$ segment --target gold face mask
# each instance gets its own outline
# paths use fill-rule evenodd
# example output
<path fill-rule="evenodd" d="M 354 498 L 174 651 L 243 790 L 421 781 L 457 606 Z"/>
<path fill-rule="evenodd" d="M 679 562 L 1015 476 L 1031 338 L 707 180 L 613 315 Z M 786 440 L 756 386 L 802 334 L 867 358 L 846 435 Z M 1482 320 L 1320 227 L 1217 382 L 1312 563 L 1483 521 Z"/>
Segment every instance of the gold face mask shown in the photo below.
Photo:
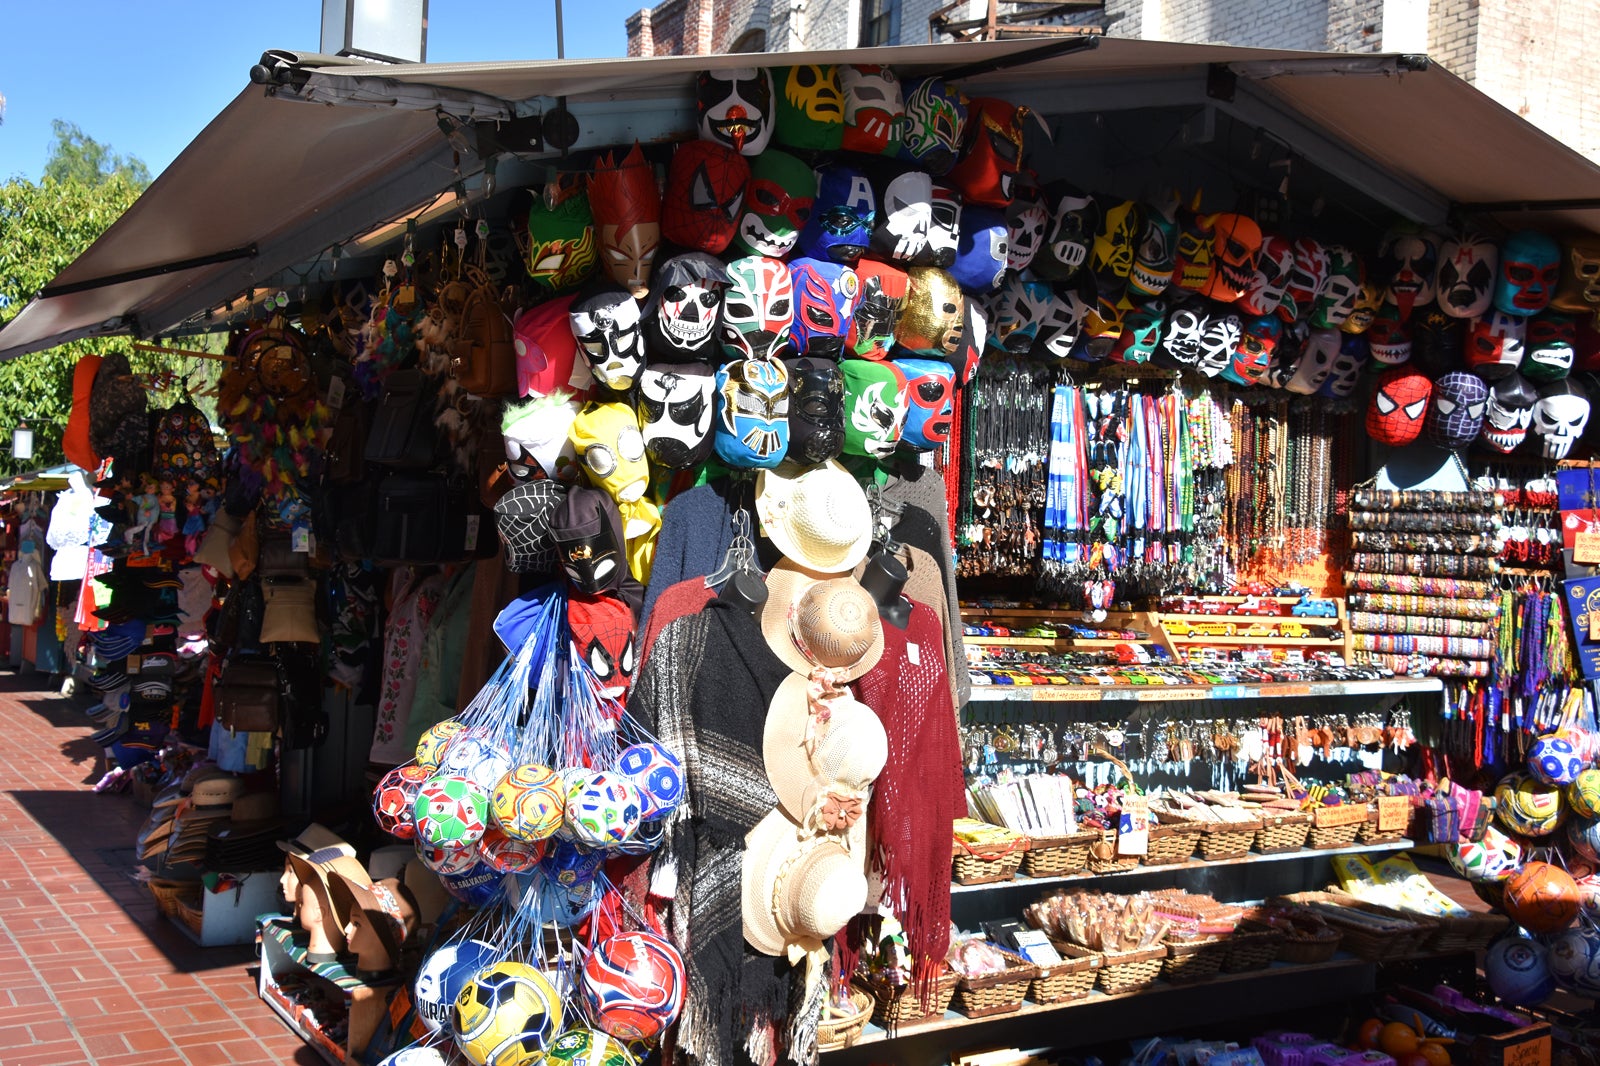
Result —
<path fill-rule="evenodd" d="M 1593 327 L 1600 330 L 1600 241 L 1583 240 L 1572 242 L 1565 247 L 1561 265 L 1562 269 L 1560 282 L 1551 301 L 1551 306 L 1559 310 L 1594 316 Z"/>
<path fill-rule="evenodd" d="M 918 354 L 941 358 L 953 351 L 958 344 L 963 320 L 964 297 L 957 282 L 946 271 L 930 267 L 917 267 L 907 271 L 907 295 L 896 329 L 896 339 L 901 346 Z"/>

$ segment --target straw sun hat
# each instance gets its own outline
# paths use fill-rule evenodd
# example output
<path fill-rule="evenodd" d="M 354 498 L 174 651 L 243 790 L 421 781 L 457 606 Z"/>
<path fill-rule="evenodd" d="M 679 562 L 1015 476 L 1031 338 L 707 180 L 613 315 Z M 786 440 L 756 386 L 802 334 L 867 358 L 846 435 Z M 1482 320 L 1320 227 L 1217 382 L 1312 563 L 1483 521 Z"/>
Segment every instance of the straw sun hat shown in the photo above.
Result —
<path fill-rule="evenodd" d="M 759 620 L 766 640 L 779 659 L 797 673 L 809 675 L 816 666 L 832 669 L 838 681 L 854 681 L 870 671 L 882 657 L 884 638 L 877 607 L 870 594 L 851 576 L 833 578 L 805 572 L 788 559 L 775 566 L 767 575 L 768 597 Z"/>
<path fill-rule="evenodd" d="M 778 687 L 768 711 L 763 731 L 763 762 L 780 806 L 791 819 L 824 830 L 835 828 L 833 824 L 811 825 L 830 796 L 837 797 L 835 805 L 856 806 L 856 816 L 864 815 L 865 792 L 887 764 L 887 734 L 874 711 L 845 693 L 830 700 L 822 707 L 825 719 L 815 713 L 809 695 L 810 679 L 793 673 Z"/>
<path fill-rule="evenodd" d="M 865 557 L 872 540 L 871 510 L 861 485 L 834 459 L 811 468 L 788 462 L 773 470 L 762 470 L 757 477 L 756 509 L 763 533 L 787 557 L 803 568 L 826 574 L 848 573 Z"/>
<path fill-rule="evenodd" d="M 784 955 L 791 945 L 812 951 L 820 947 L 823 940 L 839 931 L 866 903 L 869 888 L 861 860 L 832 836 L 814 836 L 801 829 L 779 809 L 774 809 L 747 835 L 741 888 L 744 937 L 753 948 L 766 955 Z M 864 841 L 853 846 L 864 854 Z M 865 821 L 856 823 L 864 832 Z"/>

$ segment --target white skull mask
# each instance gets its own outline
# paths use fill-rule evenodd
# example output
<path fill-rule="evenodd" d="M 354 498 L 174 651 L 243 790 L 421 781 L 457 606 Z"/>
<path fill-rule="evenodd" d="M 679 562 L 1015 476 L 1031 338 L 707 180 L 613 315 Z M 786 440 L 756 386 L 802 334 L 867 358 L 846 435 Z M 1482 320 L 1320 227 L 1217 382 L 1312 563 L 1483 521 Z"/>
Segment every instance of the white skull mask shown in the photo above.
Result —
<path fill-rule="evenodd" d="M 1368 360 L 1368 341 L 1363 335 L 1342 335 L 1339 350 L 1333 361 L 1326 379 L 1318 391 L 1318 395 L 1336 399 L 1347 397 L 1353 392 L 1362 371 Z"/>
<path fill-rule="evenodd" d="M 1288 380 L 1284 387 L 1289 391 L 1305 395 L 1314 394 L 1324 383 L 1332 371 L 1334 362 L 1340 351 L 1341 333 L 1334 329 L 1318 329 L 1310 331 L 1305 348 L 1292 376 Z"/>
<path fill-rule="evenodd" d="M 1243 332 L 1242 322 L 1238 316 L 1230 313 L 1214 315 L 1207 322 L 1199 340 L 1200 354 L 1198 367 L 1206 377 L 1215 377 L 1228 367 Z"/>
<path fill-rule="evenodd" d="M 918 171 L 908 171 L 897 176 L 885 186 L 881 200 L 880 224 L 872 239 L 873 250 L 895 261 L 910 262 L 927 252 L 934 216 L 932 179 L 928 174 Z"/>
<path fill-rule="evenodd" d="M 1201 341 L 1209 321 L 1201 306 L 1194 304 L 1186 304 L 1174 309 L 1168 318 L 1160 347 L 1173 362 L 1182 365 L 1194 365 L 1201 359 Z"/>
<path fill-rule="evenodd" d="M 700 253 L 688 253 L 668 260 L 657 268 L 651 302 L 645 313 L 647 346 L 654 356 L 670 360 L 698 358 L 713 340 L 720 318 L 723 294 L 728 286 L 722 264 L 713 257 Z"/>
<path fill-rule="evenodd" d="M 594 378 L 607 388 L 617 391 L 626 391 L 632 387 L 644 363 L 643 339 L 640 329 L 641 312 L 639 304 L 628 290 L 617 288 L 603 291 L 575 303 L 570 311 L 573 334 L 584 351 Z"/>
<path fill-rule="evenodd" d="M 952 264 L 957 254 L 962 206 L 958 195 L 946 186 L 936 184 L 932 187 L 930 222 L 925 253 L 919 263 L 944 268 Z"/>
<path fill-rule="evenodd" d="M 1586 427 L 1590 414 L 1590 401 L 1581 386 L 1569 379 L 1552 383 L 1543 390 L 1534 408 L 1531 430 L 1541 437 L 1543 457 L 1550 460 L 1565 459 Z"/>
<path fill-rule="evenodd" d="M 1035 344 L 1054 358 L 1067 358 L 1071 355 L 1080 335 L 1089 306 L 1074 289 L 1064 288 L 1055 293 L 1040 324 Z"/>
<path fill-rule="evenodd" d="M 1020 199 L 1013 200 L 1006 213 L 1008 232 L 1007 266 L 1012 270 L 1019 271 L 1029 268 L 1042 246 L 1044 233 L 1049 220 L 1048 213 L 1041 201 Z"/>
<path fill-rule="evenodd" d="M 1537 392 L 1529 382 L 1519 374 L 1513 373 L 1492 384 L 1485 410 L 1485 419 L 1480 431 L 1480 438 L 1491 447 L 1503 453 L 1510 453 L 1523 443 L 1530 429 L 1539 398 Z"/>
<path fill-rule="evenodd" d="M 645 450 L 653 462 L 674 469 L 686 468 L 705 458 L 710 453 L 715 381 L 713 372 L 705 366 L 656 364 L 645 368 L 640 377 L 637 404 Z"/>

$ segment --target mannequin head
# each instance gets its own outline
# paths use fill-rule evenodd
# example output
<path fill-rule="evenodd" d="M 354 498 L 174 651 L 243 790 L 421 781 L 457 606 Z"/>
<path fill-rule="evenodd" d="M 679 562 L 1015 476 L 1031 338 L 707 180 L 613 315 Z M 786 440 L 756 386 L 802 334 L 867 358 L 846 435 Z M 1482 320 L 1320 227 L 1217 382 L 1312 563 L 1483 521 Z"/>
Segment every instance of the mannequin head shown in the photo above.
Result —
<path fill-rule="evenodd" d="M 401 880 L 388 879 L 364 885 L 336 873 L 330 878 L 330 887 L 345 902 L 348 915 L 343 931 L 350 954 L 356 955 L 356 968 L 369 973 L 383 973 L 398 967 L 404 943 L 417 926 L 417 906 Z"/>
<path fill-rule="evenodd" d="M 310 956 L 332 957 L 343 950 L 344 934 L 342 929 L 337 930 L 341 945 L 334 945 L 329 924 L 337 920 L 325 915 L 318 891 L 312 883 L 302 882 L 298 884 L 295 902 L 296 920 L 308 935 L 307 951 Z"/>

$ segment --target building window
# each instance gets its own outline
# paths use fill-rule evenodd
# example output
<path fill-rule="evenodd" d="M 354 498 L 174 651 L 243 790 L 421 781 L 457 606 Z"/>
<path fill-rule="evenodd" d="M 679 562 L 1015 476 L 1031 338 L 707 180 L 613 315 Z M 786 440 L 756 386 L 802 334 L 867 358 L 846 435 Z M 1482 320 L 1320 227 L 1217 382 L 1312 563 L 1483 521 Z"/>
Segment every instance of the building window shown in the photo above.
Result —
<path fill-rule="evenodd" d="M 895 44 L 899 39 L 900 0 L 861 0 L 861 21 L 859 46 L 864 47 Z"/>

